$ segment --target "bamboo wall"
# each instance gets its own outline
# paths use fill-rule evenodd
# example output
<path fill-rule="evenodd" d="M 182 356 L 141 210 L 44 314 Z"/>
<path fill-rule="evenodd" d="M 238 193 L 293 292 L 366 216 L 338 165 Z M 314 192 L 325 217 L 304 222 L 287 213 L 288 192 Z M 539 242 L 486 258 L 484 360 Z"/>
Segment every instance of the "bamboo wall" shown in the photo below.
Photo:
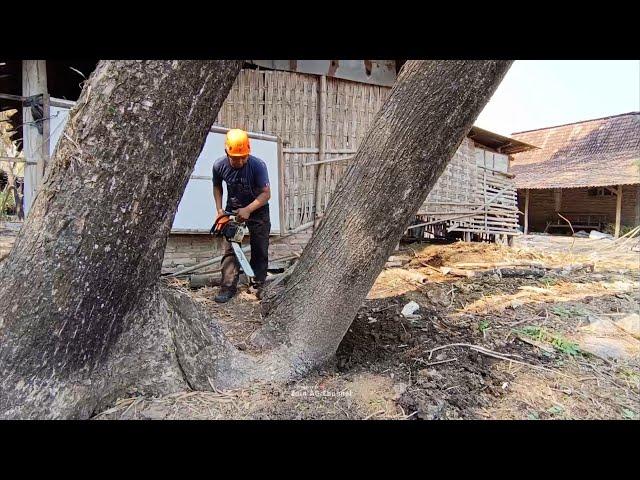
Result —
<path fill-rule="evenodd" d="M 468 239 L 472 233 L 486 238 L 497 235 L 512 235 L 518 233 L 517 200 L 515 182 L 507 172 L 509 160 L 501 157 L 494 162 L 494 153 L 478 146 L 469 138 L 465 138 L 436 184 L 432 189 L 418 213 L 419 221 L 433 224 L 433 228 L 427 228 L 427 232 L 443 235 L 450 232 L 463 232 Z"/>
<path fill-rule="evenodd" d="M 390 88 L 326 77 L 282 71 L 245 69 L 238 77 L 220 111 L 216 124 L 229 128 L 238 128 L 277 135 L 283 142 L 283 161 L 281 187 L 284 206 L 281 223 L 286 231 L 314 220 L 316 212 L 316 175 L 320 172 L 318 213 L 324 212 L 341 176 L 346 170 L 349 160 L 308 166 L 304 164 L 319 161 L 321 142 L 325 160 L 355 153 L 388 95 Z M 470 139 L 465 139 L 428 197 L 421 212 L 430 218 L 440 219 L 478 209 L 496 192 L 511 188 L 512 181 L 499 173 L 475 167 L 477 150 Z M 515 185 L 513 191 L 505 192 L 486 212 L 448 224 L 449 228 L 478 233 L 515 232 L 517 224 Z"/>
<path fill-rule="evenodd" d="M 241 128 L 254 132 L 264 132 L 279 136 L 283 142 L 283 158 L 282 185 L 284 204 L 284 218 L 280 220 L 286 231 L 313 220 L 315 215 L 316 173 L 320 170 L 319 194 L 320 202 L 319 213 L 323 212 L 341 176 L 348 166 L 348 160 L 324 164 L 321 169 L 318 165 L 308 166 L 303 164 L 319 161 L 321 111 L 323 111 L 325 130 L 323 144 L 326 159 L 355 152 L 387 96 L 390 88 L 330 78 L 323 82 L 319 76 L 280 71 L 243 70 L 237 79 L 219 114 L 216 124 L 229 128 Z M 324 95 L 326 108 L 321 108 L 320 100 Z M 321 85 L 326 85 L 323 96 L 321 94 Z"/>

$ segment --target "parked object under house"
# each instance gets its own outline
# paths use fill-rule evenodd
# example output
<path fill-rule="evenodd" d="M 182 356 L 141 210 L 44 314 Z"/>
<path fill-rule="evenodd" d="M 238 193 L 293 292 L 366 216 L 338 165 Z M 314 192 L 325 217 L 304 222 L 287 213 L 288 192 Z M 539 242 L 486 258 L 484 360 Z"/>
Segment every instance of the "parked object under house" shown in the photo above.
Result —
<path fill-rule="evenodd" d="M 615 236 L 619 236 L 622 228 L 640 225 L 640 112 L 624 114 L 512 134 L 518 140 L 536 145 L 538 149 L 515 154 L 512 168 L 518 190 L 519 208 L 524 214 L 523 222 L 525 232 L 533 231 L 554 233 L 564 232 L 612 229 Z"/>

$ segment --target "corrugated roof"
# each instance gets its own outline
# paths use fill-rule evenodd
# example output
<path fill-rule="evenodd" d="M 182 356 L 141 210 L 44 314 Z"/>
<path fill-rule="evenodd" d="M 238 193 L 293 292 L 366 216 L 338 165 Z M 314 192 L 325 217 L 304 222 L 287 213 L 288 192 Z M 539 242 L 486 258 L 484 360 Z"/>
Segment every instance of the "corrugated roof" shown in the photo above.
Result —
<path fill-rule="evenodd" d="M 513 154 L 526 151 L 537 148 L 537 147 L 515 139 L 510 137 L 506 137 L 490 131 L 474 126 L 473 126 L 469 132 L 468 137 L 480 144 L 484 145 L 501 153 L 509 154 Z"/>
<path fill-rule="evenodd" d="M 321 75 L 375 85 L 390 87 L 395 83 L 397 66 L 395 60 L 250 60 L 247 62 L 264 68 L 310 74 Z"/>
<path fill-rule="evenodd" d="M 632 112 L 624 114 L 524 132 L 514 133 L 513 137 L 519 140 L 539 147 L 539 149 L 515 154 L 511 167 L 518 188 L 542 189 L 551 188 L 572 188 L 617 185 L 640 184 L 640 112 Z"/>

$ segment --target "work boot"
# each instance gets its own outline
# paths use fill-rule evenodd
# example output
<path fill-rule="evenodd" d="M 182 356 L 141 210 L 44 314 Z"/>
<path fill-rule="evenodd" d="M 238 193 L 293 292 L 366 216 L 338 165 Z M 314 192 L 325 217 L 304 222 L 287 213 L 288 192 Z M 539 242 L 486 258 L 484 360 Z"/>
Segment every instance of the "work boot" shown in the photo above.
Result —
<path fill-rule="evenodd" d="M 265 282 L 254 282 L 251 287 L 251 291 L 255 294 L 257 299 L 261 300 L 264 290 L 265 286 Z"/>
<path fill-rule="evenodd" d="M 237 290 L 233 288 L 229 288 L 221 287 L 218 294 L 214 297 L 214 301 L 218 303 L 225 303 L 229 301 L 235 295 L 236 291 Z"/>

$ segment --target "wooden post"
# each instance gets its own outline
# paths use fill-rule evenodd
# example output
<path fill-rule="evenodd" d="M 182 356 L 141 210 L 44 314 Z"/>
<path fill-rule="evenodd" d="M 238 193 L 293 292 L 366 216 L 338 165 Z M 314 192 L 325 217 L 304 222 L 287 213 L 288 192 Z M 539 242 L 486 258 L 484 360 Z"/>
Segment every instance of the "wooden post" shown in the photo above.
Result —
<path fill-rule="evenodd" d="M 42 123 L 42 170 L 41 174 L 43 179 L 50 160 L 50 122 L 51 112 L 50 97 L 46 89 L 42 96 L 42 108 L 43 112 Z"/>
<path fill-rule="evenodd" d="M 278 183 L 278 191 L 279 193 L 278 204 L 280 220 L 280 236 L 284 236 L 289 230 L 289 220 L 286 216 L 284 207 L 285 203 L 285 188 L 284 175 L 285 173 L 283 153 L 282 139 L 278 136 L 278 172 L 279 176 Z"/>
<path fill-rule="evenodd" d="M 326 104 L 327 82 L 325 75 L 320 76 L 319 107 L 319 137 L 318 160 L 319 162 L 323 162 L 325 158 L 326 128 Z M 319 224 L 321 211 L 322 192 L 321 188 L 322 177 L 325 167 L 324 163 L 320 163 L 317 168 L 316 172 L 315 187 L 315 222 L 314 229 Z"/>
<path fill-rule="evenodd" d="M 38 127 L 35 123 L 30 107 L 26 105 L 23 109 L 23 150 L 25 159 L 29 162 L 35 162 L 35 164 L 25 163 L 24 198 L 24 214 L 27 215 L 39 188 L 41 184 L 46 164 L 44 153 L 45 149 L 44 135 L 39 133 Z M 47 95 L 46 60 L 22 60 L 22 97 L 29 97 L 42 94 Z M 50 113 L 46 112 L 42 118 L 46 118 Z M 48 145 L 47 148 L 47 158 L 48 156 Z"/>
<path fill-rule="evenodd" d="M 562 194 L 562 189 L 558 188 L 559 189 L 554 189 L 554 200 L 555 212 L 561 212 Z"/>
<path fill-rule="evenodd" d="M 620 233 L 621 221 L 622 194 L 622 185 L 617 186 L 616 201 L 617 199 L 616 206 L 616 212 L 615 233 L 615 237 L 618 238 Z"/>
<path fill-rule="evenodd" d="M 529 210 L 530 190 L 526 188 L 525 193 L 525 198 L 524 219 L 524 234 L 527 235 L 529 231 Z"/>
<path fill-rule="evenodd" d="M 635 206 L 635 226 L 640 226 L 640 185 L 636 185 Z"/>

